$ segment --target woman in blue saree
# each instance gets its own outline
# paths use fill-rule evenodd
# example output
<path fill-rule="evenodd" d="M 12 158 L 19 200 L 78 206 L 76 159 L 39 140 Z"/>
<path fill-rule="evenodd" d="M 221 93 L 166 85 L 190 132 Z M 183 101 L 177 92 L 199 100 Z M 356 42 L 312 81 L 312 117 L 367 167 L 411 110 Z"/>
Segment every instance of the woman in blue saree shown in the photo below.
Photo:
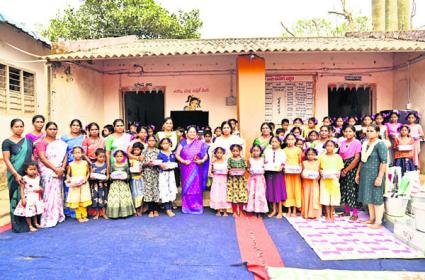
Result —
<path fill-rule="evenodd" d="M 180 162 L 180 166 L 182 185 L 182 212 L 192 214 L 203 214 L 203 192 L 206 186 L 208 175 L 208 150 L 209 146 L 197 138 L 197 128 L 194 126 L 189 126 L 187 132 L 187 139 L 183 140 L 179 145 L 176 152 L 176 159 Z"/>
<path fill-rule="evenodd" d="M 82 147 L 82 143 L 85 137 L 82 130 L 82 124 L 80 120 L 76 119 L 75 119 L 71 121 L 70 126 L 70 134 L 64 135 L 60 139 L 65 142 L 67 145 L 67 165 L 74 160 L 74 158 L 72 152 L 73 148 L 77 146 Z M 65 207 L 64 212 L 64 214 L 72 217 L 75 218 L 75 211 L 67 207 Z M 67 196 L 69 188 L 65 181 L 64 186 L 64 201 L 66 201 Z"/>
<path fill-rule="evenodd" d="M 17 119 L 13 119 L 10 126 L 13 134 L 11 137 L 3 141 L 2 146 L 3 159 L 7 167 L 7 178 L 9 193 L 10 207 L 10 211 L 12 230 L 15 232 L 28 232 L 29 228 L 24 217 L 15 216 L 14 212 L 17 205 L 21 199 L 19 184 L 24 183 L 22 177 L 24 174 L 24 163 L 32 160 L 33 146 L 32 141 L 24 137 L 23 138 L 24 126 L 23 120 Z"/>

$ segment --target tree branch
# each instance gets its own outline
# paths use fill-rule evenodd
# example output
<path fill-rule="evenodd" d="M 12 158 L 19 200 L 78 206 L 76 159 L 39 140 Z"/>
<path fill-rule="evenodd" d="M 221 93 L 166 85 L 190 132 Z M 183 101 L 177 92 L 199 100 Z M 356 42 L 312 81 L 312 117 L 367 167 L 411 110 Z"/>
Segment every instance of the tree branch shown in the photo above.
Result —
<path fill-rule="evenodd" d="M 293 37 L 296 37 L 294 33 L 290 31 L 288 27 L 285 26 L 283 22 L 280 22 L 281 26 L 283 27 L 285 31 Z"/>

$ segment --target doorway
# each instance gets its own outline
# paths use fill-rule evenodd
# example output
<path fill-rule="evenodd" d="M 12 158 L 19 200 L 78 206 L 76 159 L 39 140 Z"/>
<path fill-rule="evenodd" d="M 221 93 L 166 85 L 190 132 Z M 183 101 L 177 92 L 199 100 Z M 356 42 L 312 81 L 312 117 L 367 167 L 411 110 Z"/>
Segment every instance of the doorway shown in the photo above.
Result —
<path fill-rule="evenodd" d="M 328 110 L 329 116 L 333 117 L 342 116 L 361 116 L 372 113 L 372 87 L 359 87 L 351 86 L 349 87 L 339 87 L 341 88 L 333 87 L 328 87 Z"/>
<path fill-rule="evenodd" d="M 123 92 L 125 119 L 127 123 L 136 123 L 143 126 L 150 125 L 154 125 L 156 129 L 160 129 L 162 125 L 164 118 L 164 91 L 160 90 L 145 90 L 141 91 L 127 91 Z"/>

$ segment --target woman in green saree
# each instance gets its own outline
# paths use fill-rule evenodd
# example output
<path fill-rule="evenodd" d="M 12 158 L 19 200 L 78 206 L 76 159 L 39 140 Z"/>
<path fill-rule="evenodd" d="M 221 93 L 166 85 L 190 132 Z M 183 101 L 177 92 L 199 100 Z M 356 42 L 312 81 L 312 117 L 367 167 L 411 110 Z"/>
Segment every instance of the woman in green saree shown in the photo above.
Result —
<path fill-rule="evenodd" d="M 7 167 L 7 178 L 9 193 L 10 207 L 10 211 L 12 230 L 15 232 L 28 232 L 29 228 L 24 217 L 15 216 L 14 213 L 16 207 L 21 199 L 19 183 L 23 183 L 24 167 L 23 169 L 24 163 L 32 160 L 33 146 L 32 141 L 24 137 L 23 138 L 24 126 L 24 122 L 20 119 L 13 119 L 10 126 L 13 134 L 11 137 L 3 141 L 2 146 L 3 159 Z"/>

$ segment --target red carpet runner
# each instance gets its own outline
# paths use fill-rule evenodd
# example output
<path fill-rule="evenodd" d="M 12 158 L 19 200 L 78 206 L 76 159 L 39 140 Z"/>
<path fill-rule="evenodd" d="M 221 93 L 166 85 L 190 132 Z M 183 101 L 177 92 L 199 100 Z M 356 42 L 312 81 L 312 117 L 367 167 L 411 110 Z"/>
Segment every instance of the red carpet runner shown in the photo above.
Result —
<path fill-rule="evenodd" d="M 10 223 L 2 226 L 0 226 L 0 233 L 7 231 L 11 229 L 11 225 Z"/>
<path fill-rule="evenodd" d="M 268 279 L 268 275 L 265 266 L 284 267 L 284 264 L 275 245 L 264 224 L 262 218 L 258 218 L 254 216 L 241 216 L 239 217 L 235 217 L 237 237 L 241 254 L 242 261 L 247 263 L 248 270 L 254 274 L 256 280 L 263 279 Z"/>

